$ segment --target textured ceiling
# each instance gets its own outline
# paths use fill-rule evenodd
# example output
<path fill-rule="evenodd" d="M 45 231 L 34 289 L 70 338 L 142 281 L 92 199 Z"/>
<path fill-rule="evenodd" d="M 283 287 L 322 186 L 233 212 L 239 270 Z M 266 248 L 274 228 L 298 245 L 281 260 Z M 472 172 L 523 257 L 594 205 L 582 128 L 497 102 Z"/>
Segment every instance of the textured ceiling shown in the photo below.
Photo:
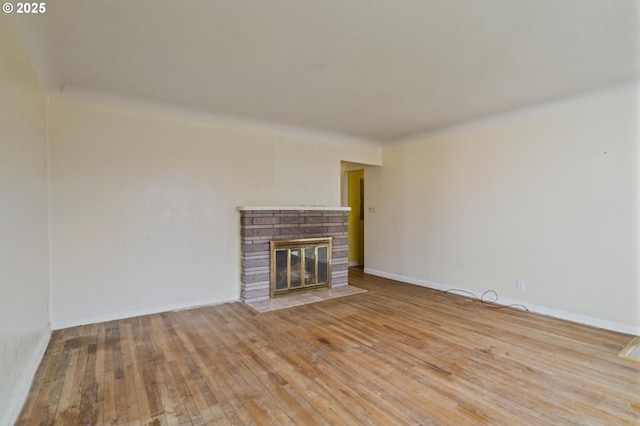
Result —
<path fill-rule="evenodd" d="M 70 87 L 242 119 L 300 127 L 374 141 L 391 141 L 521 107 L 605 88 L 639 78 L 639 2 L 630 0 L 259 0 L 57 0 L 48 2 L 45 15 L 14 15 L 41 75 L 50 90 Z"/>

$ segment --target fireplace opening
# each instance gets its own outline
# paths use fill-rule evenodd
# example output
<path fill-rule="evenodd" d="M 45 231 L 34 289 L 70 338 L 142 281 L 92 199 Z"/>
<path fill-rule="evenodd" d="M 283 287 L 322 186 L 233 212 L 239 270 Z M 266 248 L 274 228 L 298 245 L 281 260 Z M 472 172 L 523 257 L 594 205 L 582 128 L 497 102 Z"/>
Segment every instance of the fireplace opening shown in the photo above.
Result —
<path fill-rule="evenodd" d="M 276 297 L 293 292 L 331 286 L 331 265 L 332 237 L 327 238 L 318 238 L 270 241 L 271 261 L 270 285 L 271 297 Z"/>

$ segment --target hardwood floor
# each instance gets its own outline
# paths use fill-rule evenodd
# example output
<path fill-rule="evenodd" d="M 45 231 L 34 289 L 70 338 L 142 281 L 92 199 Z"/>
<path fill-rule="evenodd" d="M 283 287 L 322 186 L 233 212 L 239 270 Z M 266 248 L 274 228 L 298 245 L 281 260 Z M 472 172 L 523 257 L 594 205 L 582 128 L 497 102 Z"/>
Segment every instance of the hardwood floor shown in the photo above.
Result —
<path fill-rule="evenodd" d="M 383 279 L 352 271 L 349 282 L 369 292 L 285 310 L 258 314 L 241 302 L 153 315 L 55 331 L 17 424 L 132 424 L 254 424 L 277 425 L 439 424 L 448 425 L 479 424 L 640 424 L 640 365 L 619 359 L 616 354 L 633 337 L 510 309 L 491 309 L 466 298 Z"/>

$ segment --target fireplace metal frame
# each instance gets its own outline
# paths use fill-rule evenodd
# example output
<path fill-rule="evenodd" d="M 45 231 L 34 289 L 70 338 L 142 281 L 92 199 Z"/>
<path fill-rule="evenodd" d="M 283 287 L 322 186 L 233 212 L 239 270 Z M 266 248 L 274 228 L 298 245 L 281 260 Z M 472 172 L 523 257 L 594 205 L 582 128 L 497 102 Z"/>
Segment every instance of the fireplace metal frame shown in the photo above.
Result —
<path fill-rule="evenodd" d="M 326 287 L 331 287 L 332 246 L 333 237 L 324 237 L 322 238 L 311 238 L 287 240 L 274 240 L 270 241 L 270 297 L 273 298 L 296 292 L 306 291 Z M 276 290 L 276 252 L 280 250 L 288 250 L 287 257 L 287 288 L 283 290 Z M 296 288 L 291 288 L 291 267 L 290 258 L 292 249 L 300 249 L 301 253 L 301 260 L 300 265 L 301 271 L 301 286 Z M 305 284 L 305 276 L 304 272 L 305 264 L 305 249 L 315 248 L 315 272 L 316 282 L 311 284 Z M 318 263 L 317 247 L 327 247 L 327 282 L 318 283 Z"/>

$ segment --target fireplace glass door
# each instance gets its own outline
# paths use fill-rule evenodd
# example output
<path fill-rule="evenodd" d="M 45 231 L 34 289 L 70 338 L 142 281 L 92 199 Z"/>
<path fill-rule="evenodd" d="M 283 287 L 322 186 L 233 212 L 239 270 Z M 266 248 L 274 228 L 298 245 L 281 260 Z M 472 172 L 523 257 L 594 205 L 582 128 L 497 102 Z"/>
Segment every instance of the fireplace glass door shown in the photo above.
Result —
<path fill-rule="evenodd" d="M 318 238 L 314 239 L 306 239 L 279 241 L 271 241 L 271 291 L 272 297 L 294 291 L 330 285 L 331 242 L 332 238 Z"/>

